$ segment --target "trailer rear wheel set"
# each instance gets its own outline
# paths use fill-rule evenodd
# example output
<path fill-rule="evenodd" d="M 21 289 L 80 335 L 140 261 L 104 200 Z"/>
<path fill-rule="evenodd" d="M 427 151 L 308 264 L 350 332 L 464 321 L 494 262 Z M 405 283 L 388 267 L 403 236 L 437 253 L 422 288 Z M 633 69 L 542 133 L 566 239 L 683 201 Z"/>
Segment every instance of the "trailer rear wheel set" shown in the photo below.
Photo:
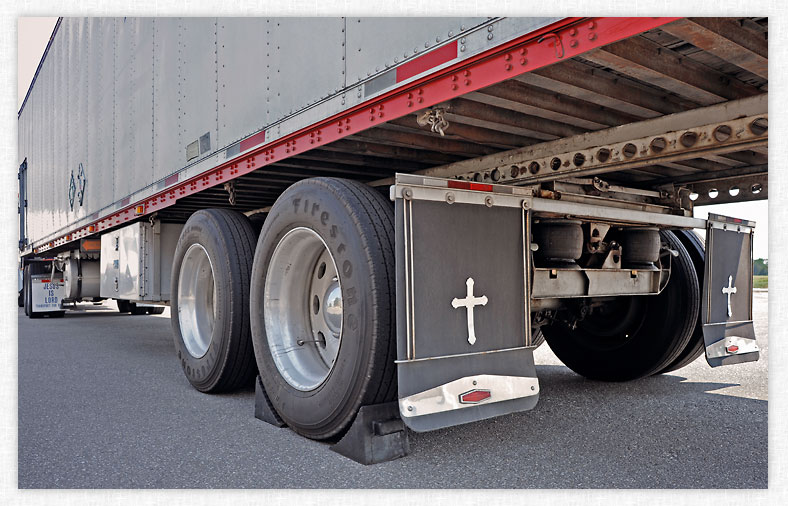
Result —
<path fill-rule="evenodd" d="M 687 347 L 697 322 L 700 302 L 699 284 L 695 268 L 686 249 L 672 232 L 666 231 L 660 234 L 669 247 L 677 253 L 671 265 L 670 281 L 662 293 L 656 296 L 641 296 L 619 297 L 587 316 L 573 329 L 562 323 L 542 327 L 546 340 L 557 357 L 566 365 L 579 374 L 591 379 L 611 381 L 623 381 L 636 379 L 660 372 L 675 361 Z"/>
<path fill-rule="evenodd" d="M 199 211 L 188 220 L 180 236 L 173 269 L 172 320 L 177 353 L 186 374 L 196 389 L 207 392 L 227 390 L 250 381 L 255 363 L 276 412 L 297 432 L 316 439 L 333 438 L 349 428 L 360 406 L 394 400 L 397 391 L 394 373 L 394 293 L 393 220 L 391 203 L 370 187 L 348 180 L 320 178 L 301 181 L 288 189 L 269 212 L 255 247 L 253 230 L 244 215 L 224 210 Z"/>
<path fill-rule="evenodd" d="M 290 187 L 269 211 L 256 243 L 249 220 L 235 212 L 215 209 L 194 213 L 181 233 L 173 270 L 172 319 L 177 353 L 187 376 L 197 389 L 208 392 L 227 390 L 248 382 L 253 374 L 249 361 L 254 360 L 275 413 L 296 432 L 314 439 L 335 439 L 348 430 L 361 406 L 387 402 L 396 399 L 394 316 L 394 232 L 392 203 L 372 188 L 349 180 L 317 178 L 304 180 Z M 671 279 L 660 296 L 616 296 L 572 328 L 560 322 L 534 329 L 532 347 L 540 345 L 544 335 L 556 355 L 574 371 L 591 379 L 625 381 L 672 370 L 696 359 L 700 349 L 697 331 L 701 284 L 695 267 L 702 268 L 703 248 L 693 234 L 664 231 L 660 235 L 664 248 L 673 252 Z M 580 227 L 570 220 L 567 225 Z"/>

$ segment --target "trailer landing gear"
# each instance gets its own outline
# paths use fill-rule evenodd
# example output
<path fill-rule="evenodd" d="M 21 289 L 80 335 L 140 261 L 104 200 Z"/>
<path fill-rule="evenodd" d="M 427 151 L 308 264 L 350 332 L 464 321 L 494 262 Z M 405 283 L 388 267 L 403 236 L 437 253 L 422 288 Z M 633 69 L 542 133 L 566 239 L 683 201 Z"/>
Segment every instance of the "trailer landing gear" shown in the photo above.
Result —
<path fill-rule="evenodd" d="M 399 415 L 399 408 L 397 402 L 362 406 L 347 432 L 338 442 L 330 447 L 331 450 L 359 463 L 366 465 L 382 463 L 406 456 L 410 451 L 408 433 Z M 255 382 L 255 417 L 276 427 L 282 428 L 287 425 L 274 410 L 258 375 Z"/>

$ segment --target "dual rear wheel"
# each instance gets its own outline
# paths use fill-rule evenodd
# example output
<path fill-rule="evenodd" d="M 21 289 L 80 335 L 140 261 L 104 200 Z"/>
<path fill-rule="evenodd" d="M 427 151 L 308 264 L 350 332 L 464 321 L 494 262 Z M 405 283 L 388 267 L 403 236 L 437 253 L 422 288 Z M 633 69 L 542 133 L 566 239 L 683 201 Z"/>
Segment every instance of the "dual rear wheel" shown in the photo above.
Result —
<path fill-rule="evenodd" d="M 176 352 L 189 382 L 203 392 L 228 391 L 250 383 L 257 370 L 275 410 L 295 431 L 317 440 L 339 437 L 352 422 L 360 406 L 393 400 L 396 396 L 394 320 L 394 233 L 392 204 L 370 187 L 353 181 L 317 177 L 296 183 L 285 191 L 266 216 L 258 239 L 251 221 L 238 212 L 216 209 L 195 212 L 184 226 L 176 250 L 173 268 L 171 310 Z"/>
<path fill-rule="evenodd" d="M 577 373 L 591 379 L 607 381 L 627 381 L 674 370 L 695 360 L 702 351 L 703 338 L 699 323 L 700 299 L 700 282 L 696 267 L 702 268 L 703 250 L 692 243 L 691 233 L 662 231 L 660 235 L 667 248 L 677 253 L 671 264 L 670 281 L 659 295 L 618 297 L 596 309 L 573 325 L 558 321 L 541 329 L 550 348 L 563 363 Z M 679 237 L 694 245 L 692 256 Z"/>
<path fill-rule="evenodd" d="M 350 425 L 361 406 L 396 400 L 394 220 L 391 202 L 375 190 L 358 182 L 329 178 L 306 179 L 287 188 L 266 215 L 260 231 L 241 213 L 218 209 L 198 211 L 186 222 L 177 246 L 172 277 L 172 322 L 176 351 L 186 376 L 196 389 L 206 392 L 228 391 L 249 384 L 258 371 L 273 408 L 294 431 L 314 439 L 337 439 Z M 674 259 L 670 283 L 660 296 L 621 298 L 574 329 L 556 324 L 541 329 L 554 352 L 567 366 L 586 377 L 605 380 L 627 380 L 670 370 L 694 358 L 699 297 L 696 261 L 676 235 L 664 232 L 661 239 L 680 254 Z"/>

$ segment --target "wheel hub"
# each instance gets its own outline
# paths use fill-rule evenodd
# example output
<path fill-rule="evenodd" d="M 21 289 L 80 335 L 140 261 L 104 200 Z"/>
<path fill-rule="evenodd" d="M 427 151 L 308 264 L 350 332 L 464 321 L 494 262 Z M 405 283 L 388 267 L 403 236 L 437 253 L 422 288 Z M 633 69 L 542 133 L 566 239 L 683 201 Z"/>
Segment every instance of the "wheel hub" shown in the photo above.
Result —
<path fill-rule="evenodd" d="M 289 231 L 280 241 L 272 255 L 266 276 L 264 306 L 266 335 L 273 360 L 282 376 L 290 385 L 299 390 L 310 391 L 321 385 L 329 375 L 336 361 L 341 343 L 343 311 L 342 291 L 335 262 L 324 241 L 314 230 L 304 227 L 299 227 Z"/>
<path fill-rule="evenodd" d="M 326 324 L 334 335 L 338 337 L 341 331 L 342 317 L 342 301 L 341 290 L 338 281 L 334 281 L 327 290 L 323 300 L 323 316 Z"/>
<path fill-rule="evenodd" d="M 184 344 L 189 354 L 196 358 L 201 358 L 206 354 L 211 344 L 216 314 L 216 288 L 212 265 L 206 250 L 202 245 L 195 243 L 188 248 L 183 259 L 178 280 L 178 319 Z"/>

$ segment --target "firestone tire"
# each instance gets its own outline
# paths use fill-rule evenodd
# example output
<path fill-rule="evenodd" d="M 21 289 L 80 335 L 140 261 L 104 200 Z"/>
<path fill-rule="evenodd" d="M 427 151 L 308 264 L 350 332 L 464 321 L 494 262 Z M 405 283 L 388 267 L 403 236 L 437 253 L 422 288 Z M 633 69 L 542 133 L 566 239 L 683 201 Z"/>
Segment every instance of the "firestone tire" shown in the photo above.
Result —
<path fill-rule="evenodd" d="M 670 280 L 660 295 L 619 297 L 606 308 L 579 321 L 575 329 L 560 321 L 541 328 L 551 349 L 564 364 L 577 373 L 590 379 L 606 381 L 627 381 L 644 377 L 662 370 L 677 359 L 692 337 L 700 305 L 700 295 L 697 275 L 691 257 L 676 235 L 668 231 L 659 233 L 669 248 L 678 251 L 678 257 L 672 259 Z"/>
<path fill-rule="evenodd" d="M 269 212 L 257 244 L 251 283 L 252 335 L 258 367 L 263 385 L 276 412 L 295 431 L 309 438 L 322 440 L 338 438 L 348 429 L 361 406 L 391 401 L 396 398 L 395 280 L 393 208 L 391 202 L 368 186 L 349 180 L 330 178 L 314 178 L 298 182 L 284 192 Z M 339 316 L 342 324 L 333 326 L 330 321 Z"/>
<path fill-rule="evenodd" d="M 254 248 L 254 233 L 246 217 L 237 212 L 223 209 L 210 209 L 196 212 L 189 219 L 182 230 L 176 249 L 172 270 L 171 321 L 176 352 L 187 379 L 199 391 L 213 393 L 235 390 L 252 383 L 256 370 L 249 326 L 249 276 L 251 271 Z"/>

